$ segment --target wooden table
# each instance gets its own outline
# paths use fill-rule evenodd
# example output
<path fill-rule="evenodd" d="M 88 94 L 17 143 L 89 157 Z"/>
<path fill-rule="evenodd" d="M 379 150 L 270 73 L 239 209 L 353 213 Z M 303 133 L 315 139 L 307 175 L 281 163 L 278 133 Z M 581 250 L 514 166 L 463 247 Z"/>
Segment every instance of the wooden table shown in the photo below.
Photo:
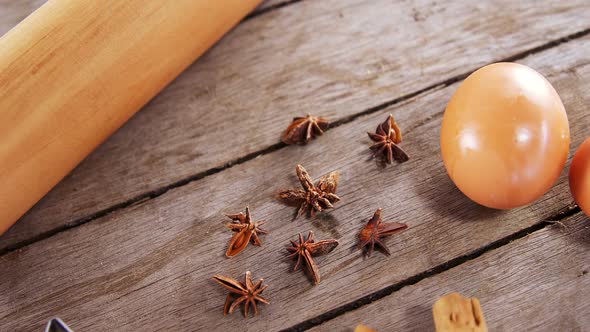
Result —
<path fill-rule="evenodd" d="M 590 134 L 590 0 L 551 1 L 313 0 L 272 0 L 263 4 L 88 158 L 0 239 L 0 331 L 41 331 L 46 320 L 57 315 L 77 331 L 272 331 L 276 330 L 349 331 L 362 322 L 380 331 L 432 331 L 431 306 L 437 298 L 454 290 L 480 299 L 491 331 L 590 331 L 590 220 L 572 203 L 565 171 L 550 192 L 529 206 L 507 211 L 488 210 L 469 201 L 450 183 L 439 154 L 439 131 L 444 107 L 462 79 L 480 66 L 497 61 L 513 61 L 529 65 L 546 76 L 560 94 L 568 112 L 572 136 L 571 152 Z M 294 210 L 277 202 L 273 196 L 279 189 L 298 186 L 293 169 L 301 162 L 315 178 L 334 170 L 341 170 L 340 203 L 328 214 L 292 221 Z M 226 292 L 210 278 L 217 273 L 238 278 L 248 269 L 271 286 L 265 292 L 272 305 L 263 305 L 259 316 L 245 320 L 239 313 L 223 317 L 222 312 Z M 312 229 L 318 238 L 337 238 L 341 244 L 333 253 L 318 258 L 323 282 L 314 287 L 301 271 L 292 274 L 293 262 L 285 257 L 287 241 Z M 382 168 L 369 159 L 367 131 L 371 130 L 391 112 L 404 130 L 404 148 L 413 156 L 409 162 Z M 357 233 L 378 206 L 383 208 L 384 219 L 408 223 L 411 228 L 387 241 L 393 253 L 389 258 L 377 253 L 365 260 L 357 247 Z M 249 204 L 255 219 L 267 221 L 263 247 L 249 247 L 240 255 L 229 260 L 223 255 L 230 237 L 224 214 L 240 212 Z M 306 146 L 284 146 L 278 138 L 293 117 L 307 113 L 328 117 L 334 122 L 328 133 Z M 0 0 L 0 34 L 4 33 L 43 2 L 39 0 Z"/>

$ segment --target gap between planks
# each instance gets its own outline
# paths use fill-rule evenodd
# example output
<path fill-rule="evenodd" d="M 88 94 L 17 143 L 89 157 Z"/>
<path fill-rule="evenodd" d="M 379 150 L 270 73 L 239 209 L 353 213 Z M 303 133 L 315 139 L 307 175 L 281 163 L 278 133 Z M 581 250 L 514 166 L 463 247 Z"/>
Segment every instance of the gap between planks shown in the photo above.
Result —
<path fill-rule="evenodd" d="M 288 145 L 280 142 L 232 160 L 219 166 L 214 167 L 174 182 L 154 190 L 143 193 L 130 199 L 94 213 L 28 239 L 16 243 L 0 250 L 0 257 L 73 228 L 77 227 L 110 214 L 116 211 L 136 205 L 158 197 L 173 189 L 181 187 L 193 182 L 218 173 L 259 157 L 280 150 Z M 476 69 L 472 69 L 463 73 L 385 102 L 360 112 L 349 115 L 331 123 L 329 129 L 334 128 L 352 122 L 361 117 L 375 113 L 387 108 L 404 102 L 426 93 L 449 86 L 464 79 Z M 512 55 L 495 62 L 513 62 L 583 37 L 590 35 L 590 28 L 577 32 L 548 42 L 533 48 Z M 304 0 L 293 0 L 276 4 L 265 9 L 267 11 L 280 8 Z M 444 112 L 444 110 L 429 118 L 426 122 L 431 121 Z"/>
<path fill-rule="evenodd" d="M 219 298 L 226 295 L 217 289 L 209 289 L 209 276 L 219 271 L 215 257 L 208 254 L 215 244 L 228 241 L 219 215 L 243 209 L 243 202 L 255 204 L 257 213 L 269 220 L 290 220 L 292 210 L 279 207 L 276 202 L 268 199 L 276 189 L 297 183 L 281 175 L 292 173 L 291 165 L 301 160 L 322 175 L 337 166 L 344 174 L 343 196 L 352 197 L 331 214 L 336 218 L 314 226 L 318 231 L 354 243 L 356 223 L 351 216 L 371 215 L 370 205 L 383 205 L 397 215 L 397 219 L 410 221 L 418 238 L 407 234 L 398 240 L 401 257 L 389 262 L 378 260 L 367 266 L 360 254 L 354 258 L 341 249 L 325 264 L 326 276 L 352 296 L 331 305 L 320 296 L 324 292 L 296 275 L 286 275 L 275 268 L 264 274 L 276 292 L 272 299 L 280 306 L 270 306 L 261 314 L 266 318 L 249 321 L 250 330 L 278 330 L 292 326 L 398 282 L 534 224 L 566 206 L 570 200 L 565 175 L 547 198 L 532 206 L 507 215 L 478 208 L 455 190 L 433 152 L 439 147 L 431 138 L 438 130 L 441 117 L 418 129 L 409 138 L 421 148 L 414 160 L 423 166 L 418 169 L 401 165 L 399 178 L 373 167 L 367 174 L 365 160 L 349 157 L 367 155 L 366 145 L 349 144 L 359 142 L 358 134 L 382 119 L 385 110 L 336 128 L 321 139 L 323 143 L 305 148 L 292 147 L 270 154 L 175 190 L 145 204 L 123 210 L 98 221 L 56 236 L 2 258 L 7 264 L 6 271 L 35 276 L 29 281 L 44 280 L 37 286 L 18 277 L 8 280 L 14 296 L 7 306 L 20 309 L 7 315 L 7 324 L 30 324 L 34 315 L 41 321 L 59 309 L 59 314 L 80 321 L 80 327 L 104 326 L 117 327 L 119 322 L 127 327 L 160 324 L 169 328 L 203 326 L 241 329 L 244 321 L 238 316 L 219 320 Z M 575 144 L 582 143 L 584 125 L 590 119 L 583 111 L 586 99 L 584 80 L 590 73 L 583 55 L 590 39 L 586 37 L 519 61 L 539 69 L 563 92 L 564 101 L 572 111 Z M 298 223 L 273 223 L 277 236 L 267 238 L 268 250 L 261 250 L 224 268 L 227 273 L 237 275 L 250 268 L 268 271 L 266 261 L 288 270 L 287 263 L 279 252 L 290 236 L 309 224 L 301 219 Z M 456 89 L 457 84 L 392 107 L 391 111 L 405 119 L 408 128 L 414 128 L 444 108 L 449 95 Z M 58 257 L 73 256 L 63 261 L 66 266 L 51 272 L 49 265 L 39 270 L 48 260 L 29 263 L 39 253 Z M 365 182 L 381 183 L 376 201 L 355 195 Z M 97 276 L 88 280 L 89 273 L 79 269 L 77 258 L 89 256 L 85 267 L 96 268 Z M 391 296 L 344 315 L 356 315 L 376 303 L 388 301 L 416 286 L 409 286 Z M 260 173 L 276 156 L 279 165 L 270 178 Z M 393 263 L 407 266 L 384 274 L 370 272 L 387 269 Z M 220 191 L 207 192 L 214 188 L 221 188 L 234 183 L 229 196 Z M 433 235 L 421 231 L 431 229 L 430 222 L 441 223 Z M 397 199 L 394 193 L 405 188 L 416 188 Z M 288 303 L 295 313 L 282 312 L 280 303 Z M 38 300 L 31 304 L 27 296 L 17 296 L 31 291 Z M 329 165 L 318 159 L 317 152 L 325 152 Z M 399 210 L 394 207 L 405 201 L 416 201 Z M 148 288 L 136 289 L 157 279 L 163 280 Z M 349 146 L 353 149 L 342 157 L 338 151 Z M 417 258 L 414 246 L 427 251 Z M 472 226 L 482 237 L 470 237 Z M 449 243 L 448 236 L 467 240 Z M 253 188 L 251 178 L 260 178 L 261 182 Z M 74 276 L 74 285 L 69 285 L 68 276 Z M 120 301 L 112 301 L 113 296 L 122 296 Z M 103 247 L 105 251 L 95 251 L 92 247 Z M 178 323 L 175 315 L 181 315 L 184 319 Z M 426 250 L 443 246 L 444 250 Z M 67 298 L 59 299 L 61 294 L 69 294 Z M 170 299 L 163 304 L 159 297 Z M 108 322 L 99 319 L 109 315 Z M 326 325 L 341 320 L 340 316 Z M 207 225 L 204 233 L 200 225 Z M 432 199 L 444 195 L 445 199 Z M 217 254 L 222 257 L 222 247 Z M 133 303 L 142 304 L 134 308 Z"/>
<path fill-rule="evenodd" d="M 334 121 L 422 88 L 433 83 L 529 49 L 588 28 L 585 17 L 590 11 L 581 10 L 582 0 L 545 8 L 529 1 L 501 5 L 494 1 L 467 8 L 457 1 L 435 7 L 430 0 L 393 1 L 379 0 L 374 7 L 359 0 L 329 0 L 322 2 L 304 1 L 246 22 L 239 26 L 144 109 L 86 159 L 0 239 L 0 250 L 136 197 L 277 143 L 283 127 L 304 108 L 319 110 Z M 517 15 L 509 21 L 517 25 L 508 29 L 504 18 L 497 17 L 498 10 L 503 8 Z M 465 26 L 451 34 L 439 34 L 435 28 L 441 25 Z M 461 22 L 449 21 L 444 14 L 461 11 Z M 389 12 L 405 25 L 391 25 L 384 12 Z M 323 41 L 314 37 L 311 30 L 328 30 Z M 253 49 L 238 57 L 234 53 L 243 44 Z M 211 139 L 211 135 L 227 137 L 232 144 L 228 145 Z M 367 30 L 360 23 L 367 20 L 382 22 Z M 413 9 L 426 13 L 429 19 L 416 20 Z M 399 32 L 401 28 L 411 35 L 407 43 Z M 351 44 L 351 52 L 343 52 L 342 44 Z M 284 0 L 271 0 L 264 3 L 264 7 Z M 239 127 L 247 130 L 235 130 L 235 120 L 240 118 Z M 275 154 L 296 150 L 301 148 L 287 148 Z M 482 26 L 481 15 L 488 17 Z"/>
<path fill-rule="evenodd" d="M 486 253 L 500 248 L 512 242 L 544 229 L 567 218 L 571 217 L 581 212 L 580 208 L 576 205 L 572 204 L 546 219 L 514 233 L 492 242 L 469 253 L 456 257 L 434 267 L 394 284 L 350 302 L 320 315 L 297 324 L 289 328 L 281 330 L 283 332 L 293 332 L 304 331 L 320 325 L 346 313 L 350 312 L 395 293 L 405 287 L 413 285 L 423 280 L 445 272 L 467 262 L 478 258 Z"/>
<path fill-rule="evenodd" d="M 302 2 L 304 0 L 285 0 L 287 1 L 282 1 L 259 9 L 246 16 L 243 21 L 245 21 L 265 14 L 271 11 L 279 9 L 296 3 Z"/>

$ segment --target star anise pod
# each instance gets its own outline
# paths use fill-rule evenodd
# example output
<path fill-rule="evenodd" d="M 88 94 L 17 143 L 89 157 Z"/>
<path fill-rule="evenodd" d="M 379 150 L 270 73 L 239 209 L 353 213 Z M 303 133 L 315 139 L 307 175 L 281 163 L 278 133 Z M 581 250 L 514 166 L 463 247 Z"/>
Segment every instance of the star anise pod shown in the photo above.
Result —
<path fill-rule="evenodd" d="M 391 164 L 394 159 L 400 163 L 409 160 L 409 156 L 399 145 L 402 141 L 402 134 L 400 129 L 394 119 L 393 115 L 390 114 L 385 122 L 378 125 L 376 129 L 376 133 L 372 133 L 368 132 L 369 138 L 375 142 L 370 148 L 373 152 L 373 157 L 379 156 L 387 162 Z"/>
<path fill-rule="evenodd" d="M 361 249 L 369 248 L 365 251 L 366 255 L 370 257 L 375 247 L 382 250 L 387 255 L 391 255 L 388 249 L 381 240 L 384 237 L 392 235 L 403 231 L 408 228 L 409 225 L 395 222 L 389 223 L 383 223 L 381 217 L 381 208 L 376 210 L 373 216 L 359 234 L 359 237 Z"/>
<path fill-rule="evenodd" d="M 268 304 L 270 302 L 260 295 L 269 285 L 262 285 L 264 279 L 260 279 L 255 285 L 252 281 L 251 272 L 246 270 L 245 278 L 243 283 L 231 278 L 218 275 L 214 275 L 213 279 L 231 292 L 226 297 L 224 308 L 224 315 L 230 314 L 242 303 L 244 303 L 244 317 L 248 317 L 250 306 L 253 307 L 254 315 L 258 315 L 257 305 L 256 301 Z"/>
<path fill-rule="evenodd" d="M 252 222 L 249 207 L 246 207 L 246 214 L 242 213 L 226 215 L 234 221 L 226 225 L 229 229 L 236 233 L 230 240 L 226 254 L 227 257 L 232 257 L 238 254 L 245 249 L 250 241 L 257 246 L 261 246 L 262 242 L 257 234 L 267 234 L 268 232 L 259 227 L 261 225 L 265 223 L 264 221 Z"/>
<path fill-rule="evenodd" d="M 315 186 L 310 176 L 302 165 L 296 165 L 296 172 L 299 180 L 304 190 L 299 189 L 283 190 L 278 193 L 278 199 L 284 203 L 293 206 L 298 206 L 299 208 L 296 218 L 302 215 L 307 211 L 311 217 L 315 216 L 316 212 L 320 212 L 327 209 L 334 208 L 333 204 L 341 200 L 335 193 L 337 188 L 339 177 L 339 172 L 335 171 L 328 174 L 320 178 Z"/>
<path fill-rule="evenodd" d="M 282 135 L 281 140 L 287 144 L 307 144 L 309 141 L 317 136 L 322 135 L 324 131 L 328 129 L 329 123 L 327 119 L 320 117 L 315 117 L 309 114 L 304 117 L 295 117 L 292 122 Z"/>
<path fill-rule="evenodd" d="M 292 257 L 297 256 L 297 261 L 293 271 L 296 271 L 300 265 L 302 258 L 303 258 L 308 270 L 316 285 L 320 282 L 320 274 L 317 266 L 313 258 L 315 256 L 323 255 L 331 252 L 339 244 L 337 240 L 324 240 L 316 242 L 314 240 L 314 235 L 312 231 L 310 231 L 306 239 L 299 232 L 299 243 L 291 241 L 292 246 L 287 247 L 287 251 L 291 254 L 287 257 Z"/>

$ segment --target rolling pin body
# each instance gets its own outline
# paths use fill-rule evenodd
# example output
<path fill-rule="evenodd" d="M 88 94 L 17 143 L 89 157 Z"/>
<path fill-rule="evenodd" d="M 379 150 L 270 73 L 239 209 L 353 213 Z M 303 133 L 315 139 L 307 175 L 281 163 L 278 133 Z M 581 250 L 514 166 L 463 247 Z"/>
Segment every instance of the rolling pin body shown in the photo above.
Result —
<path fill-rule="evenodd" d="M 0 234 L 2 234 L 95 148 L 128 120 L 135 113 L 258 4 L 261 0 L 149 0 L 50 0 L 0 39 Z"/>

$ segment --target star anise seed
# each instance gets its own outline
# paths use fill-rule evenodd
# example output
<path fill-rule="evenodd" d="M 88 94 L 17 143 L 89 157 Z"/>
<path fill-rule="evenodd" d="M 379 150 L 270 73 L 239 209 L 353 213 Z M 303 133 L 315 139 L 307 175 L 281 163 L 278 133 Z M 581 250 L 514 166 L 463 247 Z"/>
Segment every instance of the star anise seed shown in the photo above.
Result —
<path fill-rule="evenodd" d="M 312 139 L 323 134 L 324 131 L 328 129 L 329 123 L 327 119 L 320 117 L 315 117 L 309 114 L 304 117 L 295 117 L 292 122 L 282 135 L 281 140 L 287 144 L 307 144 Z"/>
<path fill-rule="evenodd" d="M 337 240 L 324 240 L 316 242 L 314 240 L 314 235 L 312 231 L 310 231 L 306 239 L 299 233 L 298 237 L 299 243 L 291 241 L 292 246 L 286 248 L 290 255 L 287 257 L 293 257 L 297 256 L 297 261 L 293 270 L 296 271 L 299 267 L 303 258 L 308 271 L 312 278 L 315 284 L 319 284 L 320 280 L 321 280 L 319 270 L 313 258 L 315 256 L 323 255 L 329 253 L 336 248 L 339 244 Z"/>
<path fill-rule="evenodd" d="M 240 304 L 244 303 L 244 317 L 248 317 L 250 306 L 253 308 L 254 315 L 258 315 L 257 301 L 267 304 L 271 304 L 269 301 L 260 295 L 269 285 L 262 285 L 264 279 L 260 279 L 255 285 L 252 281 L 251 272 L 246 270 L 245 278 L 243 283 L 231 278 L 218 275 L 214 275 L 213 279 L 231 292 L 226 297 L 224 308 L 224 315 L 233 313 L 233 312 Z M 237 298 L 233 298 L 237 295 Z"/>
<path fill-rule="evenodd" d="M 267 234 L 269 233 L 258 226 L 265 224 L 265 221 L 252 222 L 249 207 L 246 207 L 246 214 L 242 213 L 226 215 L 234 221 L 226 225 L 229 229 L 236 233 L 230 240 L 226 254 L 227 257 L 232 257 L 238 254 L 244 250 L 250 241 L 257 246 L 261 246 L 262 242 L 257 234 Z"/>
<path fill-rule="evenodd" d="M 337 188 L 339 177 L 339 172 L 335 171 L 328 174 L 320 178 L 315 186 L 310 176 L 302 165 L 297 165 L 296 170 L 298 178 L 304 190 L 296 189 L 279 191 L 278 195 L 278 199 L 288 205 L 300 207 L 295 218 L 300 216 L 307 212 L 311 217 L 315 216 L 316 212 L 320 212 L 324 210 L 334 208 L 333 204 L 341 199 L 335 194 Z"/>
<path fill-rule="evenodd" d="M 373 152 L 373 157 L 379 157 L 387 162 L 391 164 L 395 160 L 401 163 L 409 160 L 409 156 L 399 145 L 402 141 L 402 134 L 399 127 L 395 121 L 393 115 L 390 114 L 385 122 L 382 123 L 377 126 L 376 133 L 372 133 L 368 132 L 369 138 L 375 142 L 370 148 Z"/>
<path fill-rule="evenodd" d="M 389 223 L 383 223 L 381 217 L 382 208 L 376 210 L 373 216 L 359 234 L 359 237 L 361 249 L 365 249 L 365 254 L 370 257 L 376 246 L 380 250 L 389 257 L 390 253 L 388 249 L 381 240 L 384 237 L 399 233 L 408 228 L 409 225 L 395 222 Z"/>

